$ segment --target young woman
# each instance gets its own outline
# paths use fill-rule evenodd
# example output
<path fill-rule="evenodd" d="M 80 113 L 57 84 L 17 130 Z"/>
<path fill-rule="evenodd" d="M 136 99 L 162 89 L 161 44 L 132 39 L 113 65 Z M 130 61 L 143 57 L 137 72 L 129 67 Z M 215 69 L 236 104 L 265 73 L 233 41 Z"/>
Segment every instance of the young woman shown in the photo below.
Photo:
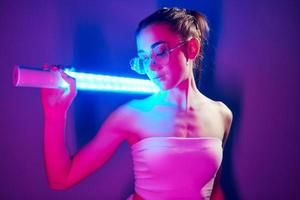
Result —
<path fill-rule="evenodd" d="M 199 68 L 203 57 L 203 46 L 207 38 L 209 28 L 203 15 L 197 12 L 176 8 L 162 8 L 140 22 L 136 34 L 138 57 L 132 59 L 130 63 L 133 70 L 141 74 L 145 74 L 156 84 L 161 88 L 160 92 L 142 100 L 134 100 L 122 106 L 112 113 L 104 123 L 95 137 L 72 158 L 67 153 L 64 141 L 64 133 L 67 111 L 76 94 L 76 87 L 75 80 L 61 72 L 62 77 L 69 83 L 70 87 L 67 91 L 56 89 L 43 89 L 41 94 L 45 123 L 44 135 L 46 168 L 50 186 L 54 189 L 65 189 L 77 183 L 103 165 L 112 155 L 122 141 L 126 140 L 130 144 L 134 163 L 135 185 L 135 193 L 128 198 L 133 199 L 222 199 L 222 193 L 219 182 L 219 168 L 221 164 L 223 147 L 229 132 L 232 119 L 232 113 L 223 103 L 214 101 L 203 95 L 196 87 L 193 72 L 195 68 Z"/>

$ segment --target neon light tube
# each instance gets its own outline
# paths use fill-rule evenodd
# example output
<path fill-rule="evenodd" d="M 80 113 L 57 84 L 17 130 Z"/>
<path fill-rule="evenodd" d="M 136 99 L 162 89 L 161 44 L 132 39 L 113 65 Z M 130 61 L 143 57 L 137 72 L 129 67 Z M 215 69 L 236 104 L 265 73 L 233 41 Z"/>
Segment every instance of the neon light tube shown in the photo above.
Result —
<path fill-rule="evenodd" d="M 98 74 L 93 74 L 77 72 L 66 69 L 63 71 L 70 76 L 76 79 L 76 88 L 79 90 L 104 91 L 111 92 L 140 93 L 155 93 L 159 91 L 159 88 L 153 83 L 149 80 L 131 78 L 125 77 L 113 76 Z M 67 84 L 61 77 L 59 72 L 57 72 L 29 67 L 19 66 L 15 66 L 13 72 L 13 85 L 17 87 L 27 87 L 50 88 L 66 88 Z"/>

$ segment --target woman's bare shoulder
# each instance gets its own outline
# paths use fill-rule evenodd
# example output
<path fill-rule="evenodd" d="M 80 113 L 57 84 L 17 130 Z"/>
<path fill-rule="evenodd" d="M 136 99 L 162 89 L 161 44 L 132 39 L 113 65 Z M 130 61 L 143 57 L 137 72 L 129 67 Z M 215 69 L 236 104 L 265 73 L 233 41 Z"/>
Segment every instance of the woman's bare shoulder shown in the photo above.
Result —
<path fill-rule="evenodd" d="M 231 121 L 230 118 L 231 120 L 233 116 L 232 112 L 227 105 L 226 105 L 221 101 L 216 101 L 216 103 L 219 108 L 221 113 L 226 119 Z"/>
<path fill-rule="evenodd" d="M 155 96 L 154 95 L 141 99 L 134 99 L 130 101 L 126 104 L 124 106 L 128 109 L 133 111 L 134 112 L 138 112 L 142 111 L 151 110 L 155 104 Z"/>
<path fill-rule="evenodd" d="M 124 104 L 119 107 L 112 113 L 111 117 L 112 117 L 115 124 L 118 124 L 118 131 L 119 133 L 124 135 L 125 138 L 129 144 L 134 144 L 138 139 L 136 138 L 140 138 L 138 135 L 140 132 L 136 130 L 139 130 L 139 124 L 141 123 L 141 119 L 144 113 L 147 112 L 151 111 L 152 107 L 151 109 L 150 97 L 147 98 L 141 99 L 134 99 Z"/>
<path fill-rule="evenodd" d="M 231 121 L 230 119 L 232 119 L 232 113 L 228 106 L 226 105 L 221 101 L 216 101 L 209 98 L 203 95 L 202 94 L 203 101 L 207 103 L 207 104 L 211 106 L 209 107 L 214 107 L 216 109 L 221 113 L 225 120 L 226 119 L 228 120 Z"/>
<path fill-rule="evenodd" d="M 111 113 L 108 119 L 109 121 L 113 121 L 114 123 L 119 124 L 120 122 L 129 121 L 133 121 L 138 118 L 141 111 L 150 110 L 152 105 L 151 104 L 151 95 L 150 97 L 142 99 L 134 99 L 122 105 L 121 105 Z"/>
<path fill-rule="evenodd" d="M 224 143 L 227 140 L 229 132 L 230 132 L 231 124 L 232 124 L 233 116 L 232 112 L 227 105 L 226 106 L 223 102 L 219 101 L 215 101 L 217 107 L 218 106 L 219 111 L 224 121 L 224 124 L 225 128 L 224 126 L 225 131 L 224 136 Z"/>
<path fill-rule="evenodd" d="M 221 101 L 216 101 L 209 98 L 203 95 L 203 100 L 208 106 L 209 107 L 221 115 L 222 118 L 224 123 L 225 134 L 225 138 L 227 137 L 230 130 L 231 124 L 232 124 L 233 116 L 232 112 L 227 105 L 226 105 Z"/>

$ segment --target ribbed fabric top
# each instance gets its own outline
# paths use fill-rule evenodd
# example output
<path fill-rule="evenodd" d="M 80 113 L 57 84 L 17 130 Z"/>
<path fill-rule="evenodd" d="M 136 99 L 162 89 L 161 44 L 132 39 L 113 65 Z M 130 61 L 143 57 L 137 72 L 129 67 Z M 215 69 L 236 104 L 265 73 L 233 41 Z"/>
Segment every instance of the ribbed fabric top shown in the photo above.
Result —
<path fill-rule="evenodd" d="M 178 199 L 193 200 L 209 199 L 211 194 L 214 179 L 217 171 L 221 165 L 223 148 L 222 150 L 222 142 L 220 139 L 212 137 L 187 138 L 173 137 L 148 137 L 150 138 L 145 138 L 131 146 L 134 165 L 135 183 L 135 189 L 136 193 L 146 200 L 174 200 Z"/>

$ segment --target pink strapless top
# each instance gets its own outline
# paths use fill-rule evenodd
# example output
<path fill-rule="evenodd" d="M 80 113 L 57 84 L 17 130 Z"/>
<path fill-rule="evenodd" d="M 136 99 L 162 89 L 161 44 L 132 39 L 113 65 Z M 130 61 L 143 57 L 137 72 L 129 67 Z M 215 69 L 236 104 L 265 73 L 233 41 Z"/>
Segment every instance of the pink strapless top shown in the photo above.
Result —
<path fill-rule="evenodd" d="M 223 151 L 222 146 L 222 142 L 220 139 L 211 137 L 189 138 L 169 137 L 150 137 L 142 140 L 131 146 L 134 166 L 135 184 L 135 192 L 146 200 L 174 200 L 178 199 L 193 200 L 203 200 L 210 199 L 212 189 L 215 176 L 221 164 Z"/>

